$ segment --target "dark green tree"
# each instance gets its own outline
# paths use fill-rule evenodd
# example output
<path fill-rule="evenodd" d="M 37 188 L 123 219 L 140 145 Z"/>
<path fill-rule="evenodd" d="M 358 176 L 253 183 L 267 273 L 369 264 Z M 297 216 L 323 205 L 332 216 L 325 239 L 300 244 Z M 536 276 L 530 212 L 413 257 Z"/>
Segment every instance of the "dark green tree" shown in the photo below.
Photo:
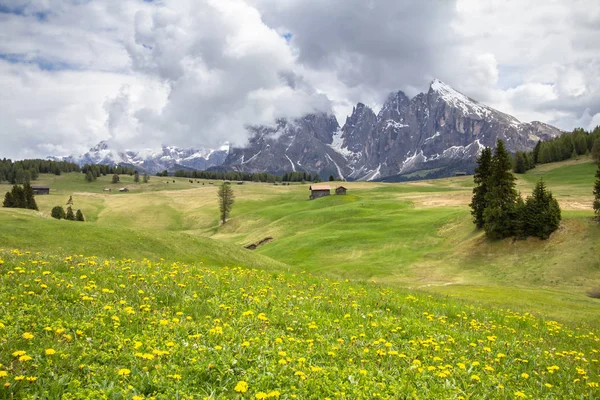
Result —
<path fill-rule="evenodd" d="M 13 197 L 11 192 L 9 191 L 10 192 L 6 192 L 5 197 L 3 203 L 3 207 L 8 208 L 14 208 L 15 206 L 14 198 Z"/>
<path fill-rule="evenodd" d="M 14 185 L 11 192 L 13 199 L 13 203 L 15 208 L 26 208 L 27 204 L 24 189 L 17 185 Z"/>
<path fill-rule="evenodd" d="M 314 177 L 313 182 L 317 182 L 315 183 L 321 182 L 321 181 L 320 177 L 318 173 L 316 173 Z"/>
<path fill-rule="evenodd" d="M 83 214 L 79 208 L 76 213 L 75 220 L 77 221 L 84 222 L 85 220 Z"/>
<path fill-rule="evenodd" d="M 488 190 L 488 182 L 491 171 L 492 153 L 491 148 L 487 147 L 482 150 L 482 151 L 477 160 L 478 165 L 475 171 L 474 179 L 475 187 L 473 190 L 472 202 L 470 204 L 472 217 L 478 229 L 483 227 L 484 224 L 483 213 L 486 207 L 486 202 L 485 198 Z"/>
<path fill-rule="evenodd" d="M 91 182 L 94 181 L 95 178 L 93 172 L 92 174 L 92 170 L 88 170 L 85 178 L 87 182 Z"/>
<path fill-rule="evenodd" d="M 524 153 L 520 152 L 516 152 L 515 156 L 514 171 L 514 172 L 518 174 L 522 174 L 526 172 L 527 171 L 526 158 Z"/>
<path fill-rule="evenodd" d="M 25 208 L 34 210 L 38 210 L 38 207 L 36 203 L 35 198 L 32 187 L 29 183 L 25 183 L 23 187 L 23 191 L 25 200 Z"/>
<path fill-rule="evenodd" d="M 333 175 L 330 175 L 329 178 L 330 183 L 331 182 L 335 181 L 335 179 Z"/>
<path fill-rule="evenodd" d="M 148 174 L 146 172 L 143 176 L 143 181 L 144 183 L 148 183 L 150 178 Z"/>
<path fill-rule="evenodd" d="M 112 179 L 112 183 L 115 184 L 120 182 L 120 178 L 118 174 L 114 173 L 116 174 L 113 174 Z"/>
<path fill-rule="evenodd" d="M 64 219 L 66 216 L 65 212 L 62 206 L 54 206 L 51 211 L 51 215 L 52 217 L 60 220 L 60 219 Z"/>
<path fill-rule="evenodd" d="M 600 139 L 596 139 L 593 143 L 592 150 L 591 148 L 591 153 L 592 159 L 596 162 L 600 164 Z"/>
<path fill-rule="evenodd" d="M 134 176 L 134 181 L 135 183 L 139 183 L 140 181 L 140 179 L 138 171 L 135 171 Z"/>
<path fill-rule="evenodd" d="M 542 143 L 542 142 L 538 140 L 538 141 L 532 152 L 533 160 L 532 160 L 534 164 L 538 164 L 539 160 L 540 159 L 538 159 Z"/>
<path fill-rule="evenodd" d="M 561 217 L 561 211 L 557 201 L 547 189 L 542 179 L 536 185 L 532 193 L 526 200 L 523 212 L 520 216 L 521 220 L 519 224 L 523 227 L 525 236 L 533 236 L 545 240 L 549 238 L 552 232 L 559 228 Z"/>
<path fill-rule="evenodd" d="M 230 185 L 223 184 L 219 187 L 218 192 L 218 199 L 220 214 L 220 219 L 223 225 L 225 224 L 230 213 L 234 202 L 234 195 L 233 190 Z"/>
<path fill-rule="evenodd" d="M 502 140 L 498 139 L 496 148 L 492 159 L 490 176 L 488 180 L 488 190 L 485 196 L 486 206 L 484 212 L 484 227 L 487 237 L 494 239 L 500 239 L 512 236 L 515 230 L 515 223 L 517 215 L 516 207 L 518 194 L 515 188 L 515 178 L 511 171 L 512 167 L 510 156 L 506 149 Z"/>
<path fill-rule="evenodd" d="M 599 219 L 600 217 L 600 162 L 595 176 L 596 177 L 596 181 L 595 181 L 593 193 L 594 193 L 594 201 L 593 206 L 595 213 Z"/>
<path fill-rule="evenodd" d="M 71 206 L 70 205 L 67 209 L 65 219 L 67 220 L 74 221 L 75 219 L 75 215 L 73 211 Z"/>

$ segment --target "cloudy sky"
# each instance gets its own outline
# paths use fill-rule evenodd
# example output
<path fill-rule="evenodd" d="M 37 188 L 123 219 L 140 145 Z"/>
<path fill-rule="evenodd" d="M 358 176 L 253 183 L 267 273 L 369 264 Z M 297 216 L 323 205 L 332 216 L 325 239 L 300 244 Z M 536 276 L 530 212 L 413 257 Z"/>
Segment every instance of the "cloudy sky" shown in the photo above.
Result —
<path fill-rule="evenodd" d="M 246 139 L 244 125 L 272 122 L 275 117 L 298 116 L 315 110 L 334 111 L 341 125 L 355 103 L 361 101 L 377 109 L 389 91 L 404 90 L 410 97 L 427 89 L 432 78 L 437 77 L 464 93 L 524 121 L 540 120 L 567 129 L 600 125 L 600 3 L 596 0 L 267 0 L 0 0 L 0 157 L 21 158 L 82 153 L 101 140 L 109 140 L 112 146 L 131 149 L 152 148 L 165 144 L 188 147 L 220 145 L 225 139 L 241 145 Z"/>

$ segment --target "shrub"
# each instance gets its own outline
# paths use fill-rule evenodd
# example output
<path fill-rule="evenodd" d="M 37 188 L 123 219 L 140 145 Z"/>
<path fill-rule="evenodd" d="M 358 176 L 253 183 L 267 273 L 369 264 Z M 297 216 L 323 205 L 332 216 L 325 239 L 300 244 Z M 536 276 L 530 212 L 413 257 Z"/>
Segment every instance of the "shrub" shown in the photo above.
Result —
<path fill-rule="evenodd" d="M 64 219 L 66 216 L 65 212 L 62 206 L 56 206 L 52 208 L 51 215 L 52 217 L 61 220 L 59 219 Z"/>

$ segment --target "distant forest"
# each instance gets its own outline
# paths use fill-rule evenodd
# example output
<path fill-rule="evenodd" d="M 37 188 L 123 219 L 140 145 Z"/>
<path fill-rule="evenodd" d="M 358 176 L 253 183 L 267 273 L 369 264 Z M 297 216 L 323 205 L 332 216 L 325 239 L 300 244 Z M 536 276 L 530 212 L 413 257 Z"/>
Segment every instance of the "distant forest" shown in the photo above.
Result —
<path fill-rule="evenodd" d="M 75 172 L 80 172 L 80 168 L 77 164 L 63 161 L 54 161 L 38 159 L 34 159 L 18 161 L 13 161 L 9 159 L 2 159 L 0 162 L 0 182 L 8 182 L 12 184 L 23 184 L 37 179 L 40 173 L 48 173 L 58 175 L 62 173 Z"/>
<path fill-rule="evenodd" d="M 579 128 L 548 141 L 539 141 L 531 152 L 517 152 L 513 159 L 514 173 L 523 173 L 535 167 L 535 165 L 567 160 L 582 155 L 591 155 L 596 162 L 600 162 L 600 125 L 593 130 L 589 131 Z"/>
<path fill-rule="evenodd" d="M 174 177 L 181 177 L 197 179 L 243 181 L 264 182 L 268 182 L 272 183 L 277 182 L 320 182 L 321 179 L 318 173 L 313 176 L 312 174 L 305 172 L 289 172 L 282 175 L 281 176 L 267 173 L 252 173 L 229 171 L 231 172 L 210 171 L 188 170 L 179 170 L 174 173 Z M 162 172 L 157 174 L 157 176 L 167 176 L 169 175 L 167 171 Z"/>

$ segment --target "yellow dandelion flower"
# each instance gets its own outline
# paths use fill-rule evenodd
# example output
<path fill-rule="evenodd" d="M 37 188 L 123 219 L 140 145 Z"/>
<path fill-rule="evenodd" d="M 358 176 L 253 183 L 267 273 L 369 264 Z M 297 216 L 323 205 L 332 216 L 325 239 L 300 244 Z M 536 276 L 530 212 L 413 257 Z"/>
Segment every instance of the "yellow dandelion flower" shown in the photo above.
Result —
<path fill-rule="evenodd" d="M 259 392 L 255 394 L 255 399 L 260 400 L 265 399 L 269 398 L 268 397 L 267 393 L 263 392 Z"/>
<path fill-rule="evenodd" d="M 52 355 L 56 354 L 56 351 L 53 349 L 51 348 L 49 348 L 45 350 L 45 354 L 48 355 Z"/>
<path fill-rule="evenodd" d="M 6 377 L 8 376 L 8 372 L 6 371 L 0 371 L 0 377 Z"/>
<path fill-rule="evenodd" d="M 14 379 L 16 381 L 21 381 L 25 379 L 25 376 L 21 375 L 17 376 L 15 376 Z"/>
<path fill-rule="evenodd" d="M 248 390 L 248 383 L 244 381 L 239 381 L 236 385 L 234 389 L 236 392 L 241 393 L 246 393 Z"/>
<path fill-rule="evenodd" d="M 29 382 L 35 382 L 38 378 L 34 376 L 28 376 L 30 377 L 26 377 L 26 380 Z"/>
<path fill-rule="evenodd" d="M 124 368 L 123 369 L 119 369 L 117 372 L 118 375 L 122 376 L 126 376 L 130 374 L 131 372 L 131 370 Z"/>

